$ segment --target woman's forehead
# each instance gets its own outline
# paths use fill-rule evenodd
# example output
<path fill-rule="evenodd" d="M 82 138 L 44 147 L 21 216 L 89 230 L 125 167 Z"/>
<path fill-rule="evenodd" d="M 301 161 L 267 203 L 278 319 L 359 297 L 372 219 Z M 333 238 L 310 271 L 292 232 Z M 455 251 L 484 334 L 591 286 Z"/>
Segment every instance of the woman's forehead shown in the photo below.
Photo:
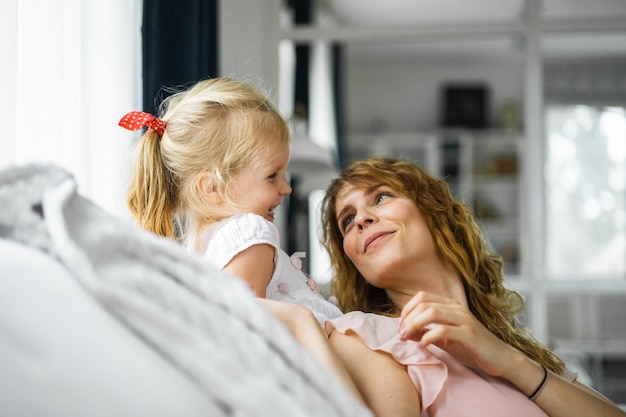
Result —
<path fill-rule="evenodd" d="M 352 200 L 361 196 L 366 196 L 370 194 L 375 191 L 379 187 L 383 184 L 375 184 L 368 182 L 360 182 L 356 183 L 350 182 L 345 182 L 339 189 L 337 193 L 336 202 L 337 206 L 339 204 L 344 205 L 351 200 Z"/>
<path fill-rule="evenodd" d="M 346 180 L 341 186 L 339 192 L 352 192 L 359 191 L 368 194 L 372 193 L 378 189 L 382 187 L 386 187 L 395 190 L 395 188 L 383 180 L 374 179 L 368 178 L 362 179 L 354 179 Z"/>

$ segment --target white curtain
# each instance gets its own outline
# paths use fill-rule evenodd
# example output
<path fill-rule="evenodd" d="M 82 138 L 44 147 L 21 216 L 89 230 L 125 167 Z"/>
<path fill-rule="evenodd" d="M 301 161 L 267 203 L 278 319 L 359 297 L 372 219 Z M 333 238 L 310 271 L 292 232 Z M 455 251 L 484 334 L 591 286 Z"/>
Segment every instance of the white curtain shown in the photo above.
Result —
<path fill-rule="evenodd" d="M 335 106 L 333 90 L 332 51 L 332 45 L 327 42 L 320 41 L 312 43 L 311 47 L 310 82 L 309 134 L 312 141 L 333 154 L 337 158 L 337 142 L 335 112 Z"/>
<path fill-rule="evenodd" d="M 5 88 L 5 95 L 0 102 L 0 125 L 3 131 L 0 141 L 0 168 L 34 162 L 51 163 L 64 167 L 76 177 L 80 192 L 113 213 L 125 215 L 124 193 L 128 180 L 128 159 L 130 146 L 139 133 L 124 131 L 116 124 L 125 112 L 141 109 L 141 0 L 84 1 L 80 0 L 3 0 L 0 10 L 0 34 L 3 40 L 0 46 L 3 61 L 0 72 Z"/>

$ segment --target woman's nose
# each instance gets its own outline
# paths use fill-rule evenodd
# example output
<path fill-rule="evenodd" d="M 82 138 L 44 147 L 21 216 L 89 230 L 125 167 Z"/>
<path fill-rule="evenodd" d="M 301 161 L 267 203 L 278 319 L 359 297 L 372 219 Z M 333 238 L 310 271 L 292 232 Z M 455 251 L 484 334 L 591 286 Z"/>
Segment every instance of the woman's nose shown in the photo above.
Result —
<path fill-rule="evenodd" d="M 374 223 L 375 219 L 375 216 L 370 211 L 365 209 L 360 211 L 359 212 L 355 218 L 355 221 L 359 229 L 363 229 L 370 225 Z"/>

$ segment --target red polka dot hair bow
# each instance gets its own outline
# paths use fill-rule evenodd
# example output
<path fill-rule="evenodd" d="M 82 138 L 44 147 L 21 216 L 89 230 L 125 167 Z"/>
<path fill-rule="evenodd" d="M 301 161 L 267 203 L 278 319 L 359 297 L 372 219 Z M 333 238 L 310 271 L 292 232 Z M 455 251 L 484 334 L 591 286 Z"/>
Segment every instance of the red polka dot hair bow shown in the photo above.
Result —
<path fill-rule="evenodd" d="M 126 114 L 119 122 L 119 126 L 123 127 L 129 130 L 137 130 L 146 127 L 151 130 L 153 130 L 160 136 L 162 136 L 166 127 L 166 123 L 162 120 L 153 116 L 152 114 L 139 111 L 134 111 Z"/>

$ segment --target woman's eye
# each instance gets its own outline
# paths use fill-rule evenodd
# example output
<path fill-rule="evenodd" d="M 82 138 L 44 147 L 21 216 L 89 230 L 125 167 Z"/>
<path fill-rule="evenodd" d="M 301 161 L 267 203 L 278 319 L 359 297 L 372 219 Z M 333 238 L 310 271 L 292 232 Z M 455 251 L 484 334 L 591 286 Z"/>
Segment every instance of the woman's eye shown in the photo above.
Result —
<path fill-rule="evenodd" d="M 387 192 L 381 192 L 376 195 L 375 200 L 376 203 L 379 203 L 387 198 L 392 196 L 391 193 Z"/>
<path fill-rule="evenodd" d="M 340 223 L 340 228 L 343 233 L 345 233 L 350 225 L 353 223 L 354 218 L 355 217 L 351 215 L 343 218 Z"/>

